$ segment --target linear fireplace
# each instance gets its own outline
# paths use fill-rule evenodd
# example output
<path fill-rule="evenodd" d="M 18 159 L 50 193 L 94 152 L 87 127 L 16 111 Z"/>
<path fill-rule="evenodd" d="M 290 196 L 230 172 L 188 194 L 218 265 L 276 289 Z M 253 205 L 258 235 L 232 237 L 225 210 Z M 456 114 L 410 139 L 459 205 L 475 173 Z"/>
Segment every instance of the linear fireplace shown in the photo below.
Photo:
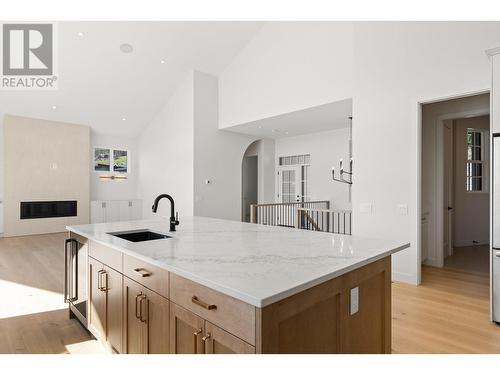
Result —
<path fill-rule="evenodd" d="M 76 200 L 72 201 L 43 201 L 21 202 L 20 209 L 20 219 L 36 219 L 45 218 L 64 217 L 77 216 L 77 201 Z"/>

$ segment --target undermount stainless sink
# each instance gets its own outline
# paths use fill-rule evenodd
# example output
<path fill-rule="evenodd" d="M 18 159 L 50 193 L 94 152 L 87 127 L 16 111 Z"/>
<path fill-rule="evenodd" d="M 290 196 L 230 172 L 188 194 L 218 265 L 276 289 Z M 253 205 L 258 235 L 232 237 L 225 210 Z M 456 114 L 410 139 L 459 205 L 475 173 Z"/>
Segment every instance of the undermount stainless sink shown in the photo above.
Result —
<path fill-rule="evenodd" d="M 112 232 L 108 234 L 133 242 L 139 242 L 164 239 L 173 238 L 170 236 L 154 232 L 147 230 L 143 229 L 141 230 L 126 231 L 118 232 Z"/>

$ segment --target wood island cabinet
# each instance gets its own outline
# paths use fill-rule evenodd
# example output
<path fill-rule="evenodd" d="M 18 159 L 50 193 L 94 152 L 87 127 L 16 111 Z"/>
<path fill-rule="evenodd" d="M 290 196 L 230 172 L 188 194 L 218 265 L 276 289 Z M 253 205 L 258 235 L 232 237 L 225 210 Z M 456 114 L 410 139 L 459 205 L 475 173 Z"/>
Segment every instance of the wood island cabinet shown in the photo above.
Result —
<path fill-rule="evenodd" d="M 171 302 L 170 307 L 170 348 L 172 354 L 201 354 L 201 346 L 204 328 L 204 320 L 195 314 Z"/>
<path fill-rule="evenodd" d="M 205 337 L 207 337 L 206 343 L 204 347 L 205 351 L 203 352 L 206 354 L 255 354 L 255 347 L 218 327 L 211 323 L 206 321 L 205 324 Z"/>
<path fill-rule="evenodd" d="M 124 353 L 133 354 L 167 354 L 170 352 L 169 347 L 169 327 L 170 323 L 169 318 L 169 300 L 124 276 L 124 349 Z"/>
<path fill-rule="evenodd" d="M 171 302 L 170 307 L 171 320 L 170 343 L 172 354 L 248 354 L 255 353 L 255 347 L 251 345 L 191 312 Z"/>
<path fill-rule="evenodd" d="M 181 354 L 324 353 L 391 353 L 391 260 L 388 256 L 280 300 L 261 308 L 252 305 L 105 246 L 89 241 L 88 274 L 89 291 L 88 316 L 88 328 L 93 335 L 113 352 L 135 354 L 164 353 Z"/>
<path fill-rule="evenodd" d="M 88 263 L 89 285 L 89 315 L 88 324 L 90 332 L 111 350 L 120 353 L 122 350 L 122 301 L 123 297 L 122 286 L 122 275 L 113 269 L 90 257 Z"/>

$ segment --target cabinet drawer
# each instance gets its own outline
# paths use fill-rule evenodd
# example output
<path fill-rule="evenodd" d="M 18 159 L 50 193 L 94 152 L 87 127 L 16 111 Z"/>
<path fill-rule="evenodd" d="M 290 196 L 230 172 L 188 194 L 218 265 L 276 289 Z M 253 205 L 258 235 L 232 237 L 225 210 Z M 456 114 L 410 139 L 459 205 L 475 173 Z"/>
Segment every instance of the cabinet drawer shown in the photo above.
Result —
<path fill-rule="evenodd" d="M 253 345 L 255 344 L 255 307 L 211 289 L 171 273 L 170 276 L 170 299 L 174 302 L 222 328 L 240 338 Z"/>
<path fill-rule="evenodd" d="M 90 241 L 89 248 L 89 256 L 97 260 L 121 273 L 122 271 L 122 253 L 119 251 L 109 247 L 105 246 L 93 241 Z"/>
<path fill-rule="evenodd" d="M 169 276 L 167 271 L 143 261 L 124 254 L 123 257 L 123 271 L 124 275 L 150 289 L 166 298 L 169 298 Z"/>

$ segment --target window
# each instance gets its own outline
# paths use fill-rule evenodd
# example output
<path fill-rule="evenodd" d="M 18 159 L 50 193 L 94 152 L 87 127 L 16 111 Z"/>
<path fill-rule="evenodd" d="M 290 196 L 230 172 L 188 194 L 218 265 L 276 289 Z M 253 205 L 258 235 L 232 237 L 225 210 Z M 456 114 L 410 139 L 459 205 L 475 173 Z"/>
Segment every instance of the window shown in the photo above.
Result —
<path fill-rule="evenodd" d="M 280 166 L 291 165 L 299 165 L 310 164 L 310 154 L 307 154 L 303 155 L 297 155 L 291 156 L 279 157 L 279 164 Z"/>
<path fill-rule="evenodd" d="M 466 138 L 467 155 L 466 172 L 466 192 L 481 192 L 487 190 L 487 183 L 486 179 L 487 171 L 487 164 L 485 159 L 487 146 L 486 142 L 487 138 L 486 136 L 487 132 L 483 130 L 473 129 L 467 129 Z"/>
<path fill-rule="evenodd" d="M 94 150 L 94 171 L 99 172 L 107 172 L 124 173 L 128 173 L 129 169 L 128 165 L 129 155 L 128 151 L 124 150 L 105 148 L 99 148 L 95 147 Z"/>

